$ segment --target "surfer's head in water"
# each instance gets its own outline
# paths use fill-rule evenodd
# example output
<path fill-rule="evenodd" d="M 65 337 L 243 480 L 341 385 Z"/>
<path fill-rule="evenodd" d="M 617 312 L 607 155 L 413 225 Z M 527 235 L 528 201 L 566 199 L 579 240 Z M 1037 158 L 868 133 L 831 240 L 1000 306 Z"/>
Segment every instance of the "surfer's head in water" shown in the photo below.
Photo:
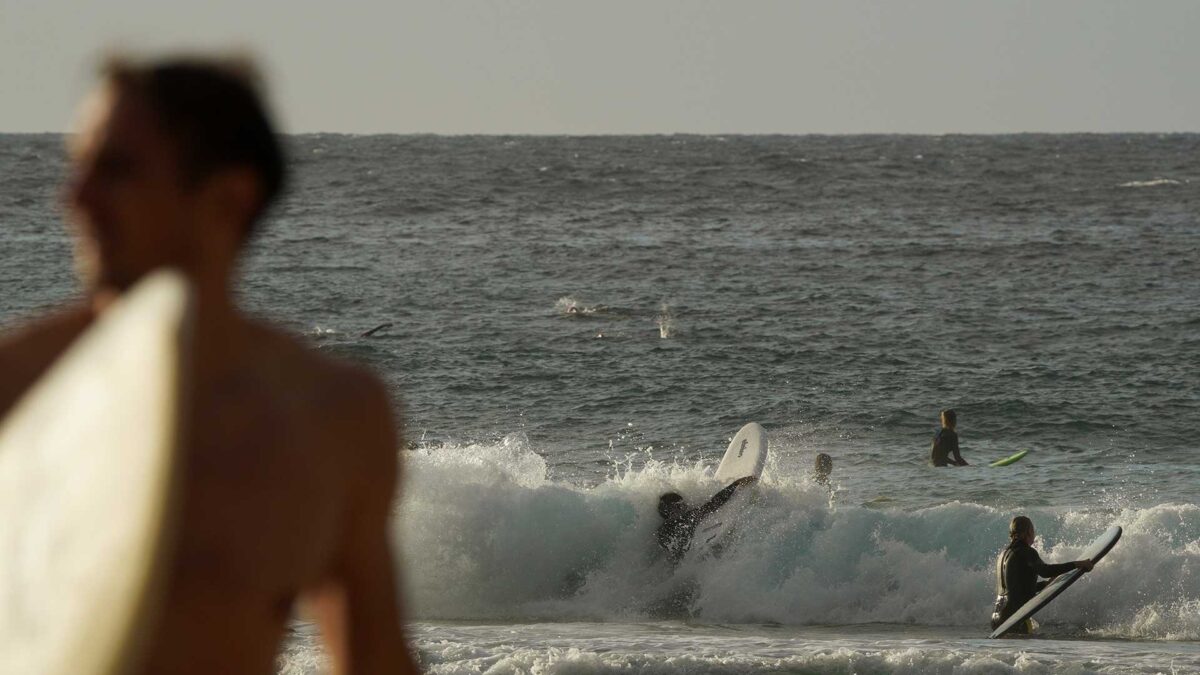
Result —
<path fill-rule="evenodd" d="M 669 492 L 660 496 L 658 506 L 658 512 L 663 519 L 669 519 L 678 514 L 688 509 L 688 505 L 680 494 L 673 492 Z"/>
<path fill-rule="evenodd" d="M 941 411 L 940 416 L 941 426 L 952 430 L 956 430 L 956 412 L 952 409 L 946 409 Z"/>
<path fill-rule="evenodd" d="M 66 195 L 67 206 L 78 233 L 77 254 L 80 272 L 89 291 L 119 293 L 150 271 L 163 266 L 177 267 L 195 277 L 231 275 L 237 254 L 268 206 L 284 186 L 284 158 L 260 96 L 254 68 L 244 60 L 181 57 L 145 62 L 121 58 L 109 60 L 101 69 L 101 83 L 83 108 L 79 131 L 70 141 L 74 167 Z"/>
<path fill-rule="evenodd" d="M 1021 515 L 1015 517 L 1010 521 L 1009 532 L 1010 540 L 1021 541 L 1027 544 L 1032 545 L 1036 537 L 1036 532 L 1033 524 L 1030 518 Z"/>
<path fill-rule="evenodd" d="M 818 453 L 815 458 L 814 465 L 814 480 L 820 484 L 828 484 L 833 466 L 833 462 L 831 456 L 825 453 Z"/>

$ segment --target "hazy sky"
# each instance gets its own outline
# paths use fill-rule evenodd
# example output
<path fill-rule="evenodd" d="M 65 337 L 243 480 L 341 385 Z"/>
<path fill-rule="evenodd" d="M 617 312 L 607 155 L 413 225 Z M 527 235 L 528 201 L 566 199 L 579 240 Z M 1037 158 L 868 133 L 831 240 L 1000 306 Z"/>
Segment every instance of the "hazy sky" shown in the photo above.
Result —
<path fill-rule="evenodd" d="M 0 131 L 56 131 L 68 128 L 78 99 L 88 88 L 96 54 L 113 47 L 141 50 L 242 46 L 259 55 L 268 74 L 277 114 L 288 131 L 484 133 L 781 133 L 1099 131 L 1200 131 L 1200 1 L 910 0 L 755 1 L 656 0 L 512 0 L 508 2 L 439 0 L 198 0 L 188 3 L 165 0 L 0 0 Z"/>

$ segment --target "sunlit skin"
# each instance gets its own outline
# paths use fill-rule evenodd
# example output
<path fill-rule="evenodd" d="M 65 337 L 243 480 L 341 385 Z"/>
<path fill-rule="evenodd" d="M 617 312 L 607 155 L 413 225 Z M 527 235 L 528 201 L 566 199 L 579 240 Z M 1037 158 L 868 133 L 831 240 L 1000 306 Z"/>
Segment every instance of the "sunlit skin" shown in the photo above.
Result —
<path fill-rule="evenodd" d="M 121 96 L 109 86 L 95 92 L 84 105 L 80 128 L 69 144 L 73 172 L 64 197 L 76 232 L 77 261 L 84 286 L 93 298 L 121 292 L 149 270 L 168 264 L 180 264 L 186 255 L 189 230 L 194 229 L 191 193 L 183 185 L 172 142 L 159 128 L 153 113 L 134 96 Z"/>
<path fill-rule="evenodd" d="M 317 618 L 336 673 L 415 673 L 403 639 L 388 530 L 397 472 L 397 429 L 383 384 L 362 369 L 319 356 L 288 335 L 239 313 L 229 292 L 247 223 L 260 211 L 258 174 L 235 166 L 195 182 L 181 171 L 176 145 L 138 94 L 102 87 L 84 105 L 79 128 L 70 145 L 72 172 L 64 197 L 72 226 L 85 302 L 0 336 L 0 415 L 6 410 L 110 301 L 148 272 L 165 265 L 182 269 L 195 284 L 197 315 L 181 523 L 165 601 L 141 673 L 274 673 L 274 657 L 298 600 Z"/>

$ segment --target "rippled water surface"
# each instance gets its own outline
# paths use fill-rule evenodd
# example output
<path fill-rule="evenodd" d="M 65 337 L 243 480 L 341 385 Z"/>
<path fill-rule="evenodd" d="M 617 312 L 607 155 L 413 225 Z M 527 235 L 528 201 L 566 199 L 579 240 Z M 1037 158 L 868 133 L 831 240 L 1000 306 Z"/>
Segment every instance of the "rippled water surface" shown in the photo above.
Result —
<path fill-rule="evenodd" d="M 243 303 L 308 335 L 318 347 L 375 366 L 404 404 L 408 421 L 408 483 L 397 529 L 422 658 L 435 672 L 672 671 L 701 672 L 1187 672 L 1200 668 L 1200 523 L 1197 424 L 1200 413 L 1200 136 L 794 137 L 355 137 L 323 135 L 290 138 L 294 185 L 246 257 Z M 0 321 L 13 320 L 73 294 L 68 242 L 55 201 L 63 167 L 58 136 L 0 136 Z M 764 424 L 772 440 L 769 466 L 739 547 L 720 560 L 687 560 L 678 570 L 665 567 L 651 542 L 656 494 L 673 488 L 698 501 L 718 490 L 711 471 L 731 435 L 749 419 Z M 1048 639 L 1023 641 L 1018 651 L 983 641 L 995 551 L 1004 543 L 1007 519 L 1020 510 L 1035 516 L 1046 558 L 1067 559 L 1111 523 L 1125 525 L 1127 535 L 1105 563 L 1044 612 Z M 938 409 L 957 408 L 966 470 L 933 470 L 925 464 Z M 301 673 L 321 658 L 301 625 L 281 666 Z M 818 450 L 834 456 L 834 493 L 810 483 L 807 472 Z M 681 612 L 663 617 L 655 598 L 688 588 Z M 1030 456 L 1006 470 L 982 465 L 1021 449 Z"/>

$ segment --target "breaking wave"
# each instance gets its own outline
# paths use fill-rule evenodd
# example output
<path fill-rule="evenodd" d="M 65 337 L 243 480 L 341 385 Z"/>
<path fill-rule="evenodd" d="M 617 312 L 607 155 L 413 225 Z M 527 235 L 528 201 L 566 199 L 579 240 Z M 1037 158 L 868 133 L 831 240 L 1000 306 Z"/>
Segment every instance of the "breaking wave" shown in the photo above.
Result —
<path fill-rule="evenodd" d="M 495 444 L 420 449 L 407 453 L 406 486 L 397 527 L 410 616 L 415 620 L 628 621 L 680 618 L 707 622 L 818 625 L 886 623 L 984 628 L 991 608 L 995 556 L 1006 540 L 1009 512 L 971 503 L 955 502 L 917 510 L 891 510 L 839 504 L 837 496 L 805 479 L 774 476 L 770 464 L 753 502 L 745 506 L 737 542 L 717 559 L 691 551 L 677 568 L 664 561 L 651 536 L 660 521 L 655 509 L 658 494 L 675 489 L 690 501 L 701 502 L 720 488 L 708 467 L 650 460 L 642 467 L 616 466 L 602 484 L 586 487 L 550 480 L 545 461 L 515 436 Z M 1162 504 L 1147 508 L 1032 509 L 1027 512 L 1037 523 L 1043 557 L 1051 562 L 1071 559 L 1113 522 L 1124 526 L 1124 538 L 1095 571 L 1038 616 L 1044 626 L 1107 637 L 1168 640 L 1200 640 L 1200 505 Z"/>

